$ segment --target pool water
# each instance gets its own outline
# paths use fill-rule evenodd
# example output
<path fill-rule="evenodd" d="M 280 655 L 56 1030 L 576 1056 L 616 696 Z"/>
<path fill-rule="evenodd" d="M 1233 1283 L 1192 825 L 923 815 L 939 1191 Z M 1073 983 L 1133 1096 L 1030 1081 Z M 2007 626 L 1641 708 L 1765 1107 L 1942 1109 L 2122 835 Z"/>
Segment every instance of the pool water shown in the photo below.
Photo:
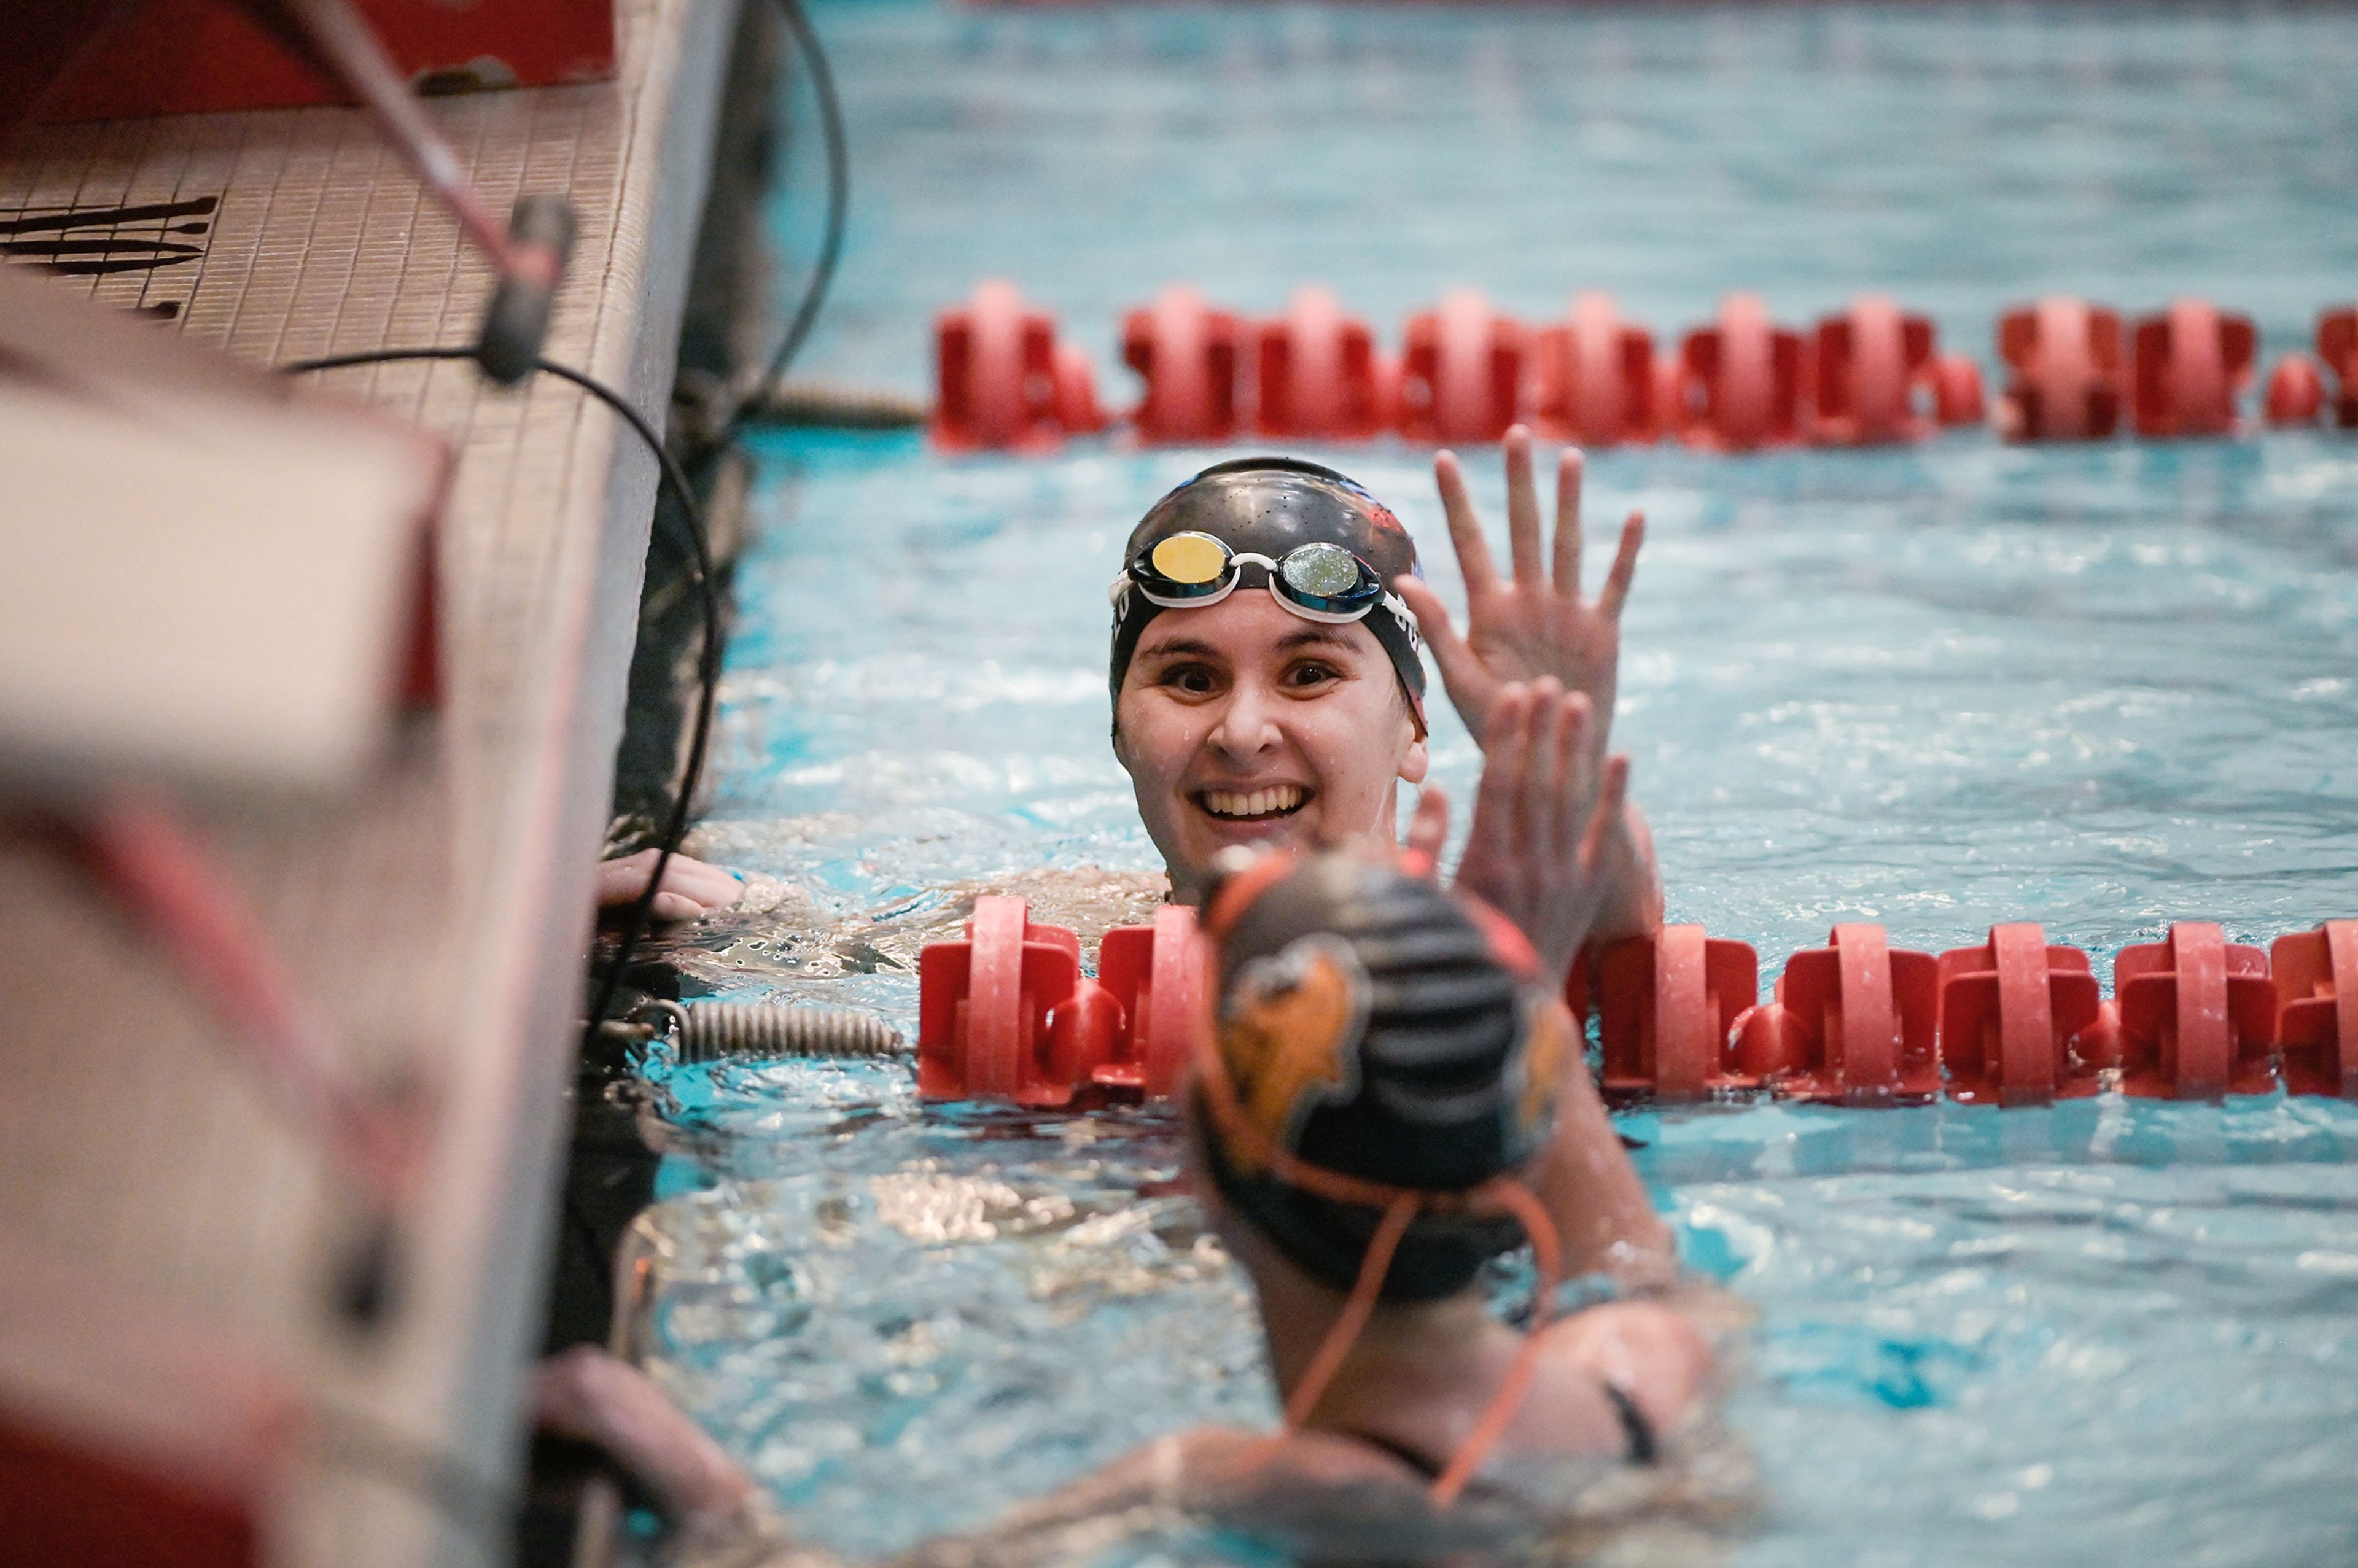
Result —
<path fill-rule="evenodd" d="M 1313 10 L 969 11 L 899 1 L 818 7 L 852 116 L 856 217 L 842 288 L 804 369 L 816 378 L 923 388 L 929 313 L 995 273 L 1063 312 L 1115 404 L 1131 396 L 1109 351 L 1118 310 L 1179 277 L 1248 310 L 1323 280 L 1381 326 L 1461 282 L 1531 318 L 1595 284 L 1667 333 L 1745 286 L 1798 321 L 1875 286 L 1934 313 L 1949 343 L 1985 359 L 1996 311 L 2036 292 L 2070 288 L 2138 308 L 2189 289 L 2254 312 L 2273 353 L 2358 277 L 2358 14 L 2305 9 Z M 1657 830 L 1672 915 L 1758 945 L 1767 972 L 1839 920 L 1883 921 L 1898 945 L 1939 951 L 2023 917 L 2100 956 L 2196 917 L 2253 942 L 2358 911 L 2358 440 L 2319 432 L 2226 442 L 2018 450 L 1973 432 L 1909 450 L 1710 458 L 1662 448 L 1592 458 L 1593 570 L 1623 509 L 1649 514 L 1615 731 Z M 1734 1358 L 1725 1423 L 1758 1475 L 1751 1519 L 1713 1526 L 1716 1558 L 1743 1565 L 2346 1563 L 2358 1543 L 2358 1111 L 2280 1097 L 2185 1107 L 2106 1098 L 2045 1110 L 1709 1108 L 1625 1119 L 1691 1261 L 1758 1309 Z M 982 1525 L 1011 1504 L 1181 1425 L 1274 1419 L 1248 1298 L 1180 1194 L 1172 1128 L 1151 1113 L 1055 1119 L 918 1106 L 902 1070 L 865 1065 L 654 1063 L 649 1076 L 669 1142 L 648 1353 L 667 1387 L 765 1479 L 809 1541 L 860 1557 Z M 1130 521 L 1216 453 L 1079 443 L 1049 459 L 938 458 L 912 437 L 765 438 L 758 539 L 741 571 L 713 812 L 697 848 L 759 873 L 768 913 L 713 924 L 675 949 L 692 989 L 866 1005 L 913 1023 L 915 946 L 953 931 L 976 890 L 1026 891 L 1039 916 L 1095 930 L 1152 905 L 1155 860 L 1106 742 L 1104 586 Z M 1380 444 L 1322 450 L 1402 514 L 1445 596 L 1458 592 L 1423 453 Z M 1036 1552 L 1057 1563 L 1261 1561 L 1247 1542 L 1158 1529 L 1061 1539 Z M 1461 727 L 1438 720 L 1435 776 L 1465 800 L 1477 759 Z M 777 211 L 781 253 L 806 254 L 811 204 L 789 194 Z M 1486 452 L 1469 457 L 1493 519 L 1502 485 Z"/>

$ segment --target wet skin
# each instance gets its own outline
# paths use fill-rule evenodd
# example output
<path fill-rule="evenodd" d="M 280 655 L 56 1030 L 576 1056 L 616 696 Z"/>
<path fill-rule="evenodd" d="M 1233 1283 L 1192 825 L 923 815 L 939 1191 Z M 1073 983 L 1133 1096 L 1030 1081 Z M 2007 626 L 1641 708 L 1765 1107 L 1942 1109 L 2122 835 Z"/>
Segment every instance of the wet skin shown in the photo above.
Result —
<path fill-rule="evenodd" d="M 1116 755 L 1130 774 L 1143 824 L 1168 864 L 1176 897 L 1193 901 L 1217 853 L 1232 845 L 1260 843 L 1307 848 L 1380 835 L 1389 846 L 1396 833 L 1396 784 L 1423 780 L 1430 760 L 1390 661 L 1364 624 L 1311 622 L 1287 611 L 1264 589 L 1244 589 L 1208 608 L 1166 611 L 1148 625 L 1126 674 L 1117 706 Z"/>

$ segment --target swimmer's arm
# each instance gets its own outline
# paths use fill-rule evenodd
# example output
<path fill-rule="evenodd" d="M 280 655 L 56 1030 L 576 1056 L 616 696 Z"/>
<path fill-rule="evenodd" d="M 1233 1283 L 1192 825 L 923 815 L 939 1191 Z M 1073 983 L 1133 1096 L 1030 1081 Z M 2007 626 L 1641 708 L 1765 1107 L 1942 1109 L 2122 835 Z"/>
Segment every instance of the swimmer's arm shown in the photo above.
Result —
<path fill-rule="evenodd" d="M 1665 1288 L 1677 1278 L 1676 1252 L 1671 1233 L 1657 1213 L 1609 1118 L 1582 1054 L 1574 1052 L 1565 1065 L 1553 1135 L 1531 1174 L 1533 1190 L 1556 1224 L 1563 1250 L 1563 1270 L 1566 1278 L 1602 1272 L 1629 1287 Z"/>
<path fill-rule="evenodd" d="M 1435 1518 L 1424 1479 L 1401 1460 L 1348 1436 L 1317 1432 L 1272 1434 L 1206 1426 L 1158 1440 L 1007 1516 L 988 1532 L 988 1540 L 1007 1541 L 1142 1508 L 1162 1507 L 1238 1525 L 1296 1523 L 1310 1517 L 1395 1518 L 1429 1525 Z"/>

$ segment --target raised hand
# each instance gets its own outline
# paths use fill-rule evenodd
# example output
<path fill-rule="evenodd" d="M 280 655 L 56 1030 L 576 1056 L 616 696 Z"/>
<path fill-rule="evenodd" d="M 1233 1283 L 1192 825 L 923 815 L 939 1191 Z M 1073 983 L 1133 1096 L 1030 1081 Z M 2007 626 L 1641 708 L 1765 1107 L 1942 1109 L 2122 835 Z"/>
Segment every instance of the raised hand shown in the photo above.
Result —
<path fill-rule="evenodd" d="M 1585 694 L 1567 692 L 1551 676 L 1531 683 L 1506 683 L 1497 694 L 1469 836 L 1455 881 L 1516 923 L 1538 951 L 1554 986 L 1561 986 L 1581 945 L 1628 895 L 1624 883 L 1633 865 L 1627 803 L 1628 758 L 1598 759 L 1589 736 L 1594 716 Z M 1432 865 L 1447 833 L 1447 805 L 1440 791 L 1428 788 L 1420 799 L 1408 836 L 1408 852 Z"/>
<path fill-rule="evenodd" d="M 1643 535 L 1643 515 L 1633 511 L 1625 523 L 1616 559 L 1596 599 L 1584 600 L 1580 586 L 1582 455 L 1575 448 L 1562 452 L 1557 465 L 1555 531 L 1551 553 L 1543 545 L 1531 436 L 1520 425 L 1508 431 L 1505 445 L 1511 576 L 1499 579 L 1455 454 L 1444 450 L 1435 459 L 1435 476 L 1468 596 L 1468 627 L 1460 637 L 1438 595 L 1422 580 L 1404 576 L 1392 584 L 1417 617 L 1453 703 L 1478 743 L 1486 742 L 1501 690 L 1509 683 L 1552 677 L 1569 690 L 1585 695 L 1594 711 L 1592 751 L 1603 755 L 1617 696 L 1620 614 L 1632 581 Z"/>

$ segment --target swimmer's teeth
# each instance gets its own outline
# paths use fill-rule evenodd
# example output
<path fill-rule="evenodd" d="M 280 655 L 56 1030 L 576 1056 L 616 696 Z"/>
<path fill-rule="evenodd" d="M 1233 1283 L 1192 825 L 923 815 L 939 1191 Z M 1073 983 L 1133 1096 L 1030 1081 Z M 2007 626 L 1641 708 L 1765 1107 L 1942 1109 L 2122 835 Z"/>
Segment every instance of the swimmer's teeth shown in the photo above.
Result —
<path fill-rule="evenodd" d="M 1305 795 L 1300 787 L 1287 785 L 1249 792 L 1206 791 L 1203 798 L 1206 810 L 1217 816 L 1249 817 L 1293 810 L 1302 804 Z"/>

